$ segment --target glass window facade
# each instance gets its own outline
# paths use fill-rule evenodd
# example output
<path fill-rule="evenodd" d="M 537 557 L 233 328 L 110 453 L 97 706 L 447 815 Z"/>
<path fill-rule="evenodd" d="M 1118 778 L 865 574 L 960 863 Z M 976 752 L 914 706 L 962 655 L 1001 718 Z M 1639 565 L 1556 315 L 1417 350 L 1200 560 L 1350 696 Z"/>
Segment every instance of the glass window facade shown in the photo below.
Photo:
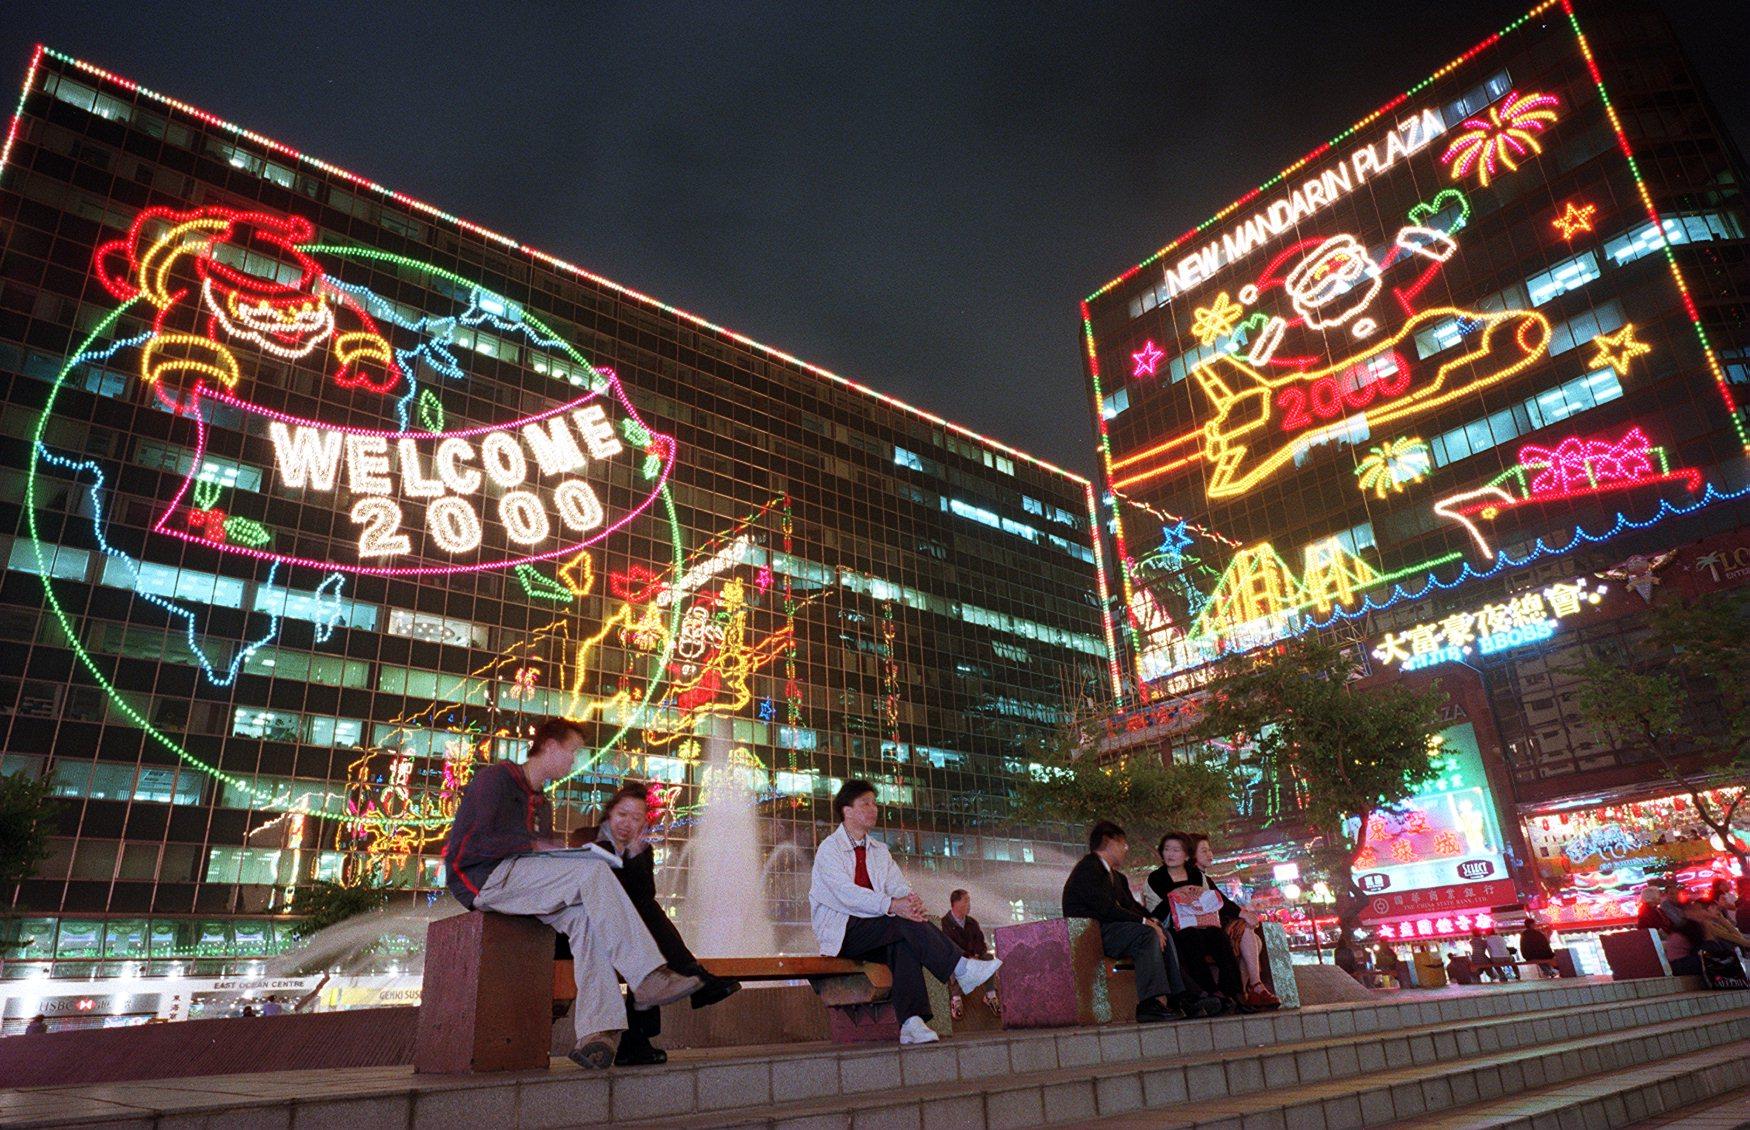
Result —
<path fill-rule="evenodd" d="M 283 940 L 259 925 L 310 877 L 388 880 L 423 900 L 442 882 L 435 858 L 463 784 L 481 761 L 521 754 L 521 737 L 537 719 L 561 713 L 585 723 L 596 755 L 557 795 L 560 824 L 575 828 L 627 773 L 664 783 L 658 827 L 666 892 L 684 892 L 714 773 L 737 771 L 754 789 L 781 945 L 805 945 L 806 903 L 793 897 L 839 782 L 869 776 L 891 806 L 889 838 L 928 891 L 984 879 L 1009 902 L 1046 912 L 1063 876 L 1013 846 L 1009 764 L 1071 705 L 1109 692 L 1109 638 L 1095 566 L 1091 485 L 1081 478 L 96 72 L 49 52 L 35 66 L 0 187 L 0 539 L 0 697 L 6 770 L 48 775 L 63 803 L 52 858 L 24 888 L 37 946 L 59 958 L 106 956 L 105 922 L 126 921 L 129 956 L 274 950 Z"/>

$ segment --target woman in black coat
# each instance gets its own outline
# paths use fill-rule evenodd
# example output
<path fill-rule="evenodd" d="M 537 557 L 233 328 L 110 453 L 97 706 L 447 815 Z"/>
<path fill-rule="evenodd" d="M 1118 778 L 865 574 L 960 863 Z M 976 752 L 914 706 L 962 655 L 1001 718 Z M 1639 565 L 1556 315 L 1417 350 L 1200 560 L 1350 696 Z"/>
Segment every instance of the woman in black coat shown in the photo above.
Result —
<path fill-rule="evenodd" d="M 592 842 L 622 858 L 622 866 L 614 872 L 671 970 L 703 979 L 706 984 L 689 998 L 694 1009 L 719 1002 L 741 988 L 739 982 L 713 976 L 702 967 L 656 898 L 653 854 L 644 838 L 648 799 L 645 785 L 628 781 L 607 801 L 601 826 L 572 833 L 574 846 Z M 615 1064 L 628 1066 L 666 1063 L 666 1052 L 650 1043 L 660 1032 L 660 1010 L 636 1008 L 631 994 L 627 993 L 628 1029 L 616 1055 Z"/>
<path fill-rule="evenodd" d="M 1157 850 L 1163 864 L 1148 877 L 1148 885 L 1159 900 L 1152 912 L 1169 930 L 1180 955 L 1182 969 L 1203 988 L 1222 997 L 1229 1010 L 1254 1011 L 1243 1003 L 1243 989 L 1237 957 L 1223 925 L 1224 915 L 1238 916 L 1239 908 L 1207 882 L 1192 859 L 1191 836 L 1171 832 L 1162 837 Z"/>

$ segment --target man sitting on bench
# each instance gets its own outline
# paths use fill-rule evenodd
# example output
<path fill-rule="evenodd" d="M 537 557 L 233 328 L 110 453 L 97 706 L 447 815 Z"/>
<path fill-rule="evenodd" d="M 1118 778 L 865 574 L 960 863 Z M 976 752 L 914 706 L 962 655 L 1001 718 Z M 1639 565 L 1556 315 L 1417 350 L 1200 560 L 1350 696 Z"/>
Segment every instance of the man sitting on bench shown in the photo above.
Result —
<path fill-rule="evenodd" d="M 602 853 L 599 858 L 568 851 L 552 830 L 552 808 L 544 787 L 570 773 L 587 740 L 580 727 L 568 720 L 554 717 L 535 728 L 525 763 L 494 762 L 478 767 L 462 795 L 443 853 L 449 890 L 468 909 L 535 917 L 567 935 L 574 962 L 576 1043 L 569 1057 L 583 1067 L 601 1069 L 612 1064 L 627 1017 L 616 974 L 632 986 L 638 1007 L 658 1007 L 688 997 L 703 987 L 701 979 L 672 972 Z"/>
<path fill-rule="evenodd" d="M 1187 987 L 1173 945 L 1158 922 L 1148 916 L 1136 900 L 1121 869 L 1129 850 L 1125 830 L 1111 821 L 1101 820 L 1089 832 L 1089 853 L 1075 865 L 1062 891 L 1063 917 L 1093 919 L 1099 924 L 1104 954 L 1109 957 L 1131 959 L 1135 965 L 1138 1023 L 1147 1023 L 1197 1016 L 1213 1016 L 1224 1010 L 1221 999 Z"/>
<path fill-rule="evenodd" d="M 848 779 L 834 797 L 833 808 L 842 825 L 818 846 L 813 865 L 810 894 L 813 928 L 822 954 L 888 964 L 892 974 L 891 1002 L 901 1025 L 900 1044 L 926 1044 L 940 1038 L 926 1023 L 932 1016 L 922 972 L 927 969 L 945 984 L 952 979 L 969 994 L 995 974 L 1001 960 L 968 958 L 939 928 L 927 922 L 926 906 L 905 881 L 885 844 L 869 835 L 880 819 L 875 787 L 867 780 Z"/>

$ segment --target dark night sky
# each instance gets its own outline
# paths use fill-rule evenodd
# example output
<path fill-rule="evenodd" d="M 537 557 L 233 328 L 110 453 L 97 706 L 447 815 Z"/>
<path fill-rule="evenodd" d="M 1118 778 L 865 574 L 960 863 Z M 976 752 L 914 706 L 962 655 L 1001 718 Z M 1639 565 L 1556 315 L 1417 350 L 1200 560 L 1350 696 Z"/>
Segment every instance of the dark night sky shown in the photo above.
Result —
<path fill-rule="evenodd" d="M 229 4 L 207 0 L 5 0 L 0 22 L 0 75 L 20 82 L 32 43 L 42 41 L 1082 473 L 1094 471 L 1090 423 L 1077 350 L 1076 300 L 1528 7 L 1530 0 L 1415 3 L 896 4 L 393 2 Z M 1750 96 L 1744 89 L 1750 3 L 1667 4 L 1720 109 L 1746 145 Z"/>

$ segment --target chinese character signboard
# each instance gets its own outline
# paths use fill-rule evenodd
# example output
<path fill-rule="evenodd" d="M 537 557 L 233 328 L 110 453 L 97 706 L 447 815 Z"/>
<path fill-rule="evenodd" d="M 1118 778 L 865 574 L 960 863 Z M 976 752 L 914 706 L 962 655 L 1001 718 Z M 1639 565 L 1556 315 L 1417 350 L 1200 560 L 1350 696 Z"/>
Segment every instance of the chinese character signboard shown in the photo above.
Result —
<path fill-rule="evenodd" d="M 1365 843 L 1354 859 L 1355 880 L 1369 899 L 1363 919 L 1372 921 L 1425 912 L 1485 911 L 1494 905 L 1515 901 L 1515 887 L 1507 872 L 1501 828 L 1471 724 L 1465 722 L 1441 733 L 1436 775 L 1394 811 L 1375 814 L 1369 822 Z"/>

